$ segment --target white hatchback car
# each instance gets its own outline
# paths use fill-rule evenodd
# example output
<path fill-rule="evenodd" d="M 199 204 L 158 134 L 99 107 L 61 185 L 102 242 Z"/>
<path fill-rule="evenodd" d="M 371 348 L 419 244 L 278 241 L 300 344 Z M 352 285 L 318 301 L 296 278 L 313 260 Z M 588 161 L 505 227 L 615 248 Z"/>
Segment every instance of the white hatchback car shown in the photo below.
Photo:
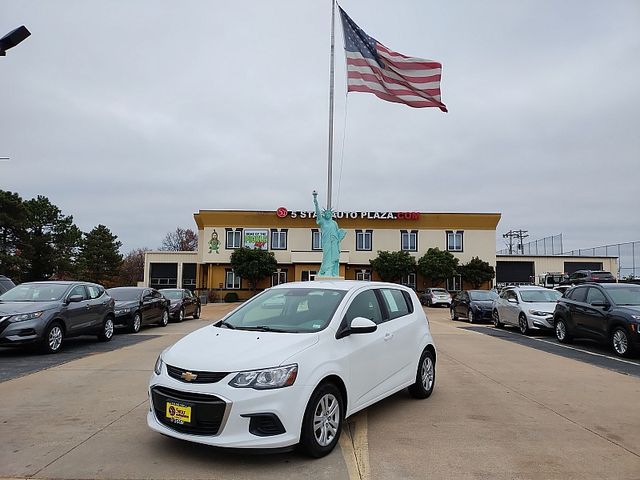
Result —
<path fill-rule="evenodd" d="M 527 335 L 533 330 L 540 329 L 550 330 L 554 329 L 553 316 L 557 302 L 562 294 L 556 290 L 534 286 L 517 286 L 515 287 L 508 287 L 502 290 L 499 297 L 493 302 L 492 315 L 494 325 L 500 329 L 504 324 L 518 326 L 522 334 Z"/>
<path fill-rule="evenodd" d="M 327 454 L 337 445 L 344 418 L 406 387 L 415 398 L 429 398 L 435 385 L 436 352 L 426 316 L 415 293 L 410 289 L 396 284 L 348 281 L 315 281 L 283 284 L 265 291 L 242 305 L 216 323 L 191 333 L 159 355 L 149 386 L 150 406 L 147 418 L 149 426 L 160 433 L 180 439 L 222 447 L 247 448 L 282 448 L 298 444 L 311 456 L 319 457 Z"/>

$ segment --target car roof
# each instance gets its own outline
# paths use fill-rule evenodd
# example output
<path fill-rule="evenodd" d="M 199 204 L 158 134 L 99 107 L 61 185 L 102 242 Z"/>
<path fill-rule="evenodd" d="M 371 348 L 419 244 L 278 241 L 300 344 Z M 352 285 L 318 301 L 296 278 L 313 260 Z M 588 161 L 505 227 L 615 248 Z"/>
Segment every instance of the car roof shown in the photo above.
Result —
<path fill-rule="evenodd" d="M 291 282 L 282 284 L 272 287 L 272 289 L 291 288 L 303 288 L 307 289 L 311 288 L 320 289 L 328 289 L 349 291 L 358 289 L 362 287 L 385 288 L 391 287 L 409 290 L 409 288 L 399 284 L 384 282 L 363 281 L 353 280 L 315 280 L 313 281 L 309 281 Z"/>
<path fill-rule="evenodd" d="M 152 288 L 150 287 L 139 287 L 130 286 L 126 287 L 114 287 L 107 289 L 110 290 L 142 290 Z"/>
<path fill-rule="evenodd" d="M 640 285 L 631 283 L 604 283 L 588 282 L 584 284 L 587 285 L 598 285 L 606 289 L 610 289 L 623 288 L 631 286 L 640 287 Z"/>
<path fill-rule="evenodd" d="M 38 281 L 26 282 L 21 285 L 43 284 L 46 285 L 56 284 L 61 285 L 65 285 L 70 286 L 68 285 L 85 284 L 91 284 L 93 285 L 95 283 L 83 281 L 73 281 L 53 280 L 41 280 L 43 281 Z"/>

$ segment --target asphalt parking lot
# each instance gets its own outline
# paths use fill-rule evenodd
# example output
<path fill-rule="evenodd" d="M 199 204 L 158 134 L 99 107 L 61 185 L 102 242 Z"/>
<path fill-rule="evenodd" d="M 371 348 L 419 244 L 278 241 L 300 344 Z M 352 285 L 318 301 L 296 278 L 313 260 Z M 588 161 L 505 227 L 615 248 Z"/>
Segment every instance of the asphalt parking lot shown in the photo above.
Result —
<path fill-rule="evenodd" d="M 297 453 L 259 455 L 213 449 L 166 438 L 149 430 L 146 425 L 148 379 L 158 353 L 187 333 L 220 317 L 231 305 L 218 304 L 205 306 L 202 318 L 160 328 L 145 328 L 137 335 L 118 335 L 106 350 L 97 350 L 98 343 L 89 338 L 76 350 L 71 344 L 68 350 L 78 356 L 12 376 L 10 363 L 20 356 L 20 363 L 40 362 L 43 356 L 0 353 L 0 361 L 8 379 L 0 382 L 0 436 L 4 448 L 0 449 L 0 478 L 113 479 L 280 479 L 284 478 L 345 479 L 640 479 L 640 359 L 616 360 L 606 349 L 587 343 L 553 350 L 555 341 L 551 336 L 523 337 L 514 330 L 499 331 L 488 325 L 473 325 L 449 320 L 447 309 L 427 309 L 438 352 L 436 391 L 429 400 L 416 401 L 403 391 L 352 417 L 336 451 L 320 460 L 311 460 Z"/>

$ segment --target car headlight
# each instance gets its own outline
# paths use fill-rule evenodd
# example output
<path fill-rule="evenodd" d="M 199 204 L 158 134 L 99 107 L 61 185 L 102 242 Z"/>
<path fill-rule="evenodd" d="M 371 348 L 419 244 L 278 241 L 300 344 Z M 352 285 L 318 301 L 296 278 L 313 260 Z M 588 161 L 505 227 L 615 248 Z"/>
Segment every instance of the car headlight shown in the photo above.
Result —
<path fill-rule="evenodd" d="M 154 373 L 159 376 L 162 372 L 162 370 L 164 363 L 161 355 L 159 355 L 156 361 L 154 369 Z"/>
<path fill-rule="evenodd" d="M 529 313 L 536 316 L 548 316 L 553 314 L 549 312 L 547 312 L 535 310 L 531 309 L 533 310 L 529 310 Z"/>
<path fill-rule="evenodd" d="M 230 386 L 238 388 L 269 389 L 281 388 L 293 385 L 297 376 L 298 365 L 296 364 L 286 366 L 259 370 L 240 372 L 229 382 Z"/>
<path fill-rule="evenodd" d="M 640 315 L 633 315 L 632 313 L 631 318 L 636 320 L 640 320 Z"/>
<path fill-rule="evenodd" d="M 40 317 L 43 313 L 43 311 L 37 311 L 39 312 L 35 312 L 22 314 L 17 315 L 12 318 L 12 321 L 17 322 L 18 322 L 35 319 Z"/>
<path fill-rule="evenodd" d="M 125 314 L 130 312 L 132 310 L 129 308 L 121 308 L 123 309 L 119 309 L 115 310 L 115 315 L 120 315 Z"/>

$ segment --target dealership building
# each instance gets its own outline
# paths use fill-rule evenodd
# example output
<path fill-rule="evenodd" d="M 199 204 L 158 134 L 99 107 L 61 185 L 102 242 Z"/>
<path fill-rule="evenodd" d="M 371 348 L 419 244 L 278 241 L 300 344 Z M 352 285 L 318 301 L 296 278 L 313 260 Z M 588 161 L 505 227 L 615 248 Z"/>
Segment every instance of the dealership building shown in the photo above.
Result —
<path fill-rule="evenodd" d="M 193 215 L 198 228 L 198 252 L 147 252 L 145 259 L 144 284 L 156 288 L 184 288 L 213 291 L 220 299 L 228 292 L 237 292 L 240 299 L 251 295 L 247 281 L 235 275 L 230 264 L 231 253 L 240 247 L 259 248 L 273 252 L 278 263 L 277 270 L 271 278 L 265 279 L 258 285 L 260 289 L 286 282 L 313 280 L 320 266 L 322 258 L 321 233 L 312 211 L 290 211 L 285 208 L 272 211 L 202 210 Z M 495 238 L 500 213 L 358 212 L 336 212 L 335 217 L 340 227 L 346 231 L 346 236 L 341 243 L 340 276 L 354 280 L 378 280 L 369 262 L 376 257 L 378 251 L 407 251 L 418 260 L 430 248 L 435 247 L 451 252 L 462 264 L 477 256 L 496 268 Z M 402 283 L 419 291 L 431 285 L 431 281 L 416 273 L 412 273 L 402 279 Z M 464 287 L 460 275 L 447 280 L 443 286 L 453 291 Z"/>

